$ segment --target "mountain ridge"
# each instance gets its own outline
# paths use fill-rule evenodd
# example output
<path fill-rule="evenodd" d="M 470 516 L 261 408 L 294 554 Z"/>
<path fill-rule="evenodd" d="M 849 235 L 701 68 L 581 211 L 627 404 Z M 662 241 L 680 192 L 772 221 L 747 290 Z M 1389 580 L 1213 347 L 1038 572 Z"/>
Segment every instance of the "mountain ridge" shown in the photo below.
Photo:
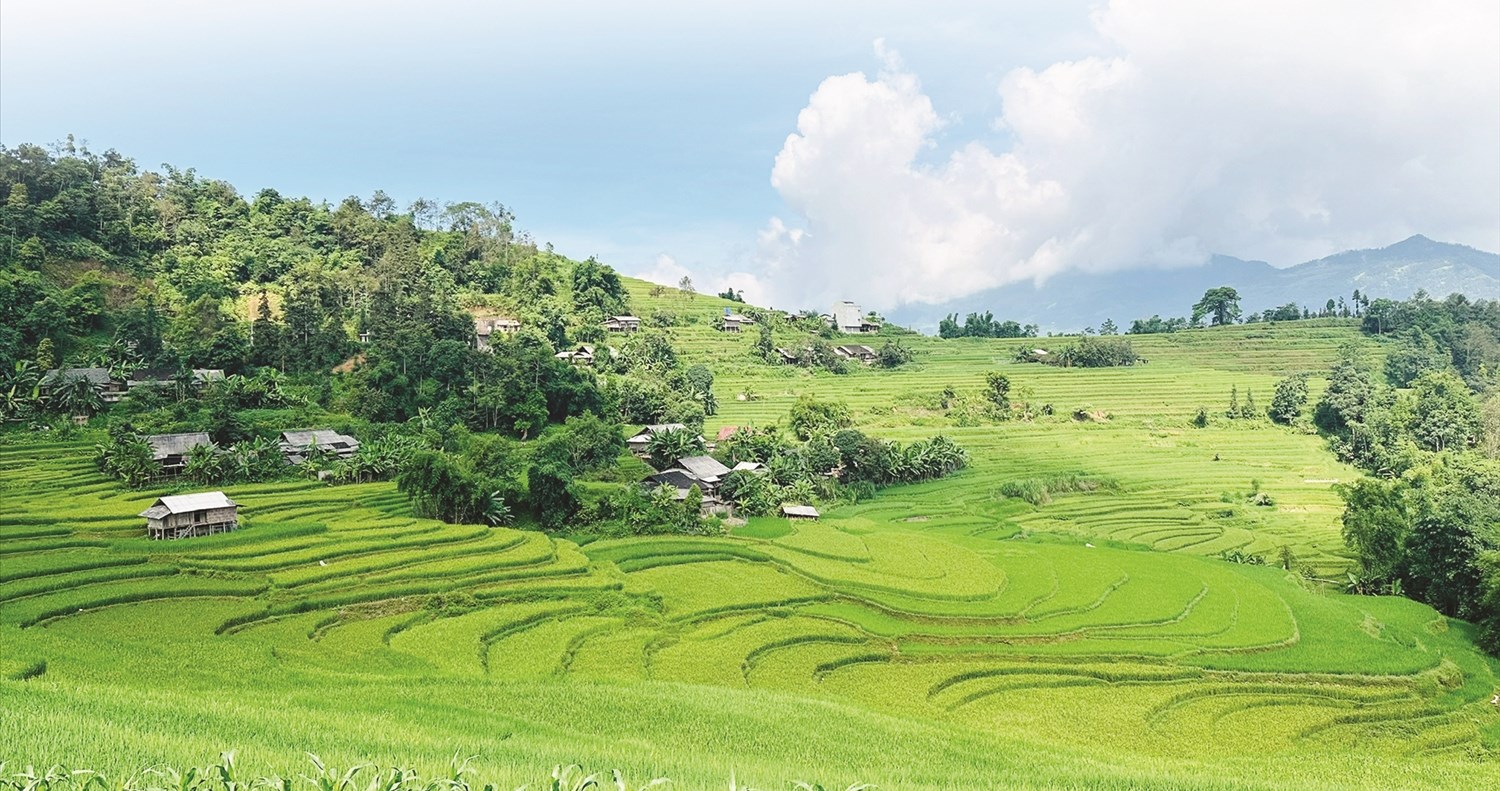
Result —
<path fill-rule="evenodd" d="M 1246 314 L 1290 303 L 1317 309 L 1330 298 L 1349 297 L 1355 289 L 1374 298 L 1406 299 L 1420 289 L 1440 298 L 1456 291 L 1474 299 L 1500 299 L 1500 255 L 1416 234 L 1386 247 L 1349 250 L 1284 268 L 1227 255 L 1214 255 L 1201 266 L 1177 269 L 1135 268 L 1106 273 L 1065 272 L 1041 284 L 1023 283 L 988 290 L 936 305 L 909 304 L 888 313 L 889 320 L 930 333 L 948 313 L 993 312 L 997 318 L 1038 325 L 1044 331 L 1078 331 L 1110 319 L 1123 328 L 1136 318 L 1184 316 L 1206 289 L 1227 284 L 1239 290 Z"/>

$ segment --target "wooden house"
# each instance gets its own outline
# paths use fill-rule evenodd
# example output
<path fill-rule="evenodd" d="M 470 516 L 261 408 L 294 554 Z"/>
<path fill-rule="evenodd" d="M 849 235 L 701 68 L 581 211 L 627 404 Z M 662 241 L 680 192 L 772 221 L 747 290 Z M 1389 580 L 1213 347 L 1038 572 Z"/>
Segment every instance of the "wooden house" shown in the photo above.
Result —
<path fill-rule="evenodd" d="M 834 347 L 835 353 L 844 358 L 859 361 L 868 364 L 873 363 L 877 357 L 877 353 L 871 346 L 859 344 L 849 344 Z"/>
<path fill-rule="evenodd" d="M 703 455 L 678 458 L 675 463 L 676 467 L 687 471 L 700 481 L 705 491 L 716 489 L 723 477 L 732 470 L 711 456 Z"/>
<path fill-rule="evenodd" d="M 132 390 L 138 387 L 152 387 L 160 389 L 174 387 L 177 383 L 179 373 L 176 369 L 165 368 L 141 369 L 133 373 L 127 387 Z M 188 372 L 190 376 L 190 385 L 195 391 L 211 382 L 222 381 L 226 378 L 223 369 L 192 369 Z"/>
<path fill-rule="evenodd" d="M 627 440 L 627 446 L 633 454 L 642 457 L 649 455 L 649 444 L 657 434 L 675 431 L 688 431 L 686 424 L 676 423 L 652 424 L 643 426 L 636 434 Z"/>
<path fill-rule="evenodd" d="M 289 464 L 294 465 L 301 464 L 316 452 L 341 459 L 351 458 L 358 450 L 361 445 L 356 438 L 327 429 L 306 429 L 281 432 L 279 448 Z"/>
<path fill-rule="evenodd" d="M 556 358 L 575 366 L 590 366 L 595 362 L 596 347 L 588 344 L 581 344 L 575 348 L 555 353 Z"/>
<path fill-rule="evenodd" d="M 782 505 L 781 512 L 784 517 L 790 520 L 810 520 L 815 521 L 819 519 L 819 513 L 814 507 L 807 505 Z"/>
<path fill-rule="evenodd" d="M 237 510 L 238 504 L 231 500 L 221 491 L 165 496 L 156 500 L 152 506 L 141 512 L 139 516 L 145 518 L 147 535 L 153 539 L 174 539 L 194 537 L 232 531 L 238 528 Z"/>
<path fill-rule="evenodd" d="M 45 372 L 39 381 L 39 389 L 45 393 L 54 393 L 73 381 L 83 379 L 89 382 L 105 403 L 114 403 L 120 400 L 127 391 L 126 382 L 113 376 L 108 368 L 96 367 L 79 368 L 51 369 Z"/>
<path fill-rule="evenodd" d="M 618 332 L 627 333 L 640 331 L 641 323 L 641 319 L 633 316 L 626 315 L 622 316 L 613 316 L 607 319 L 603 324 L 603 328 L 609 332 Z"/>
<path fill-rule="evenodd" d="M 474 319 L 476 342 L 476 348 L 482 350 L 490 350 L 495 336 L 513 335 L 521 329 L 521 321 L 507 316 L 493 315 L 476 315 Z"/>
<path fill-rule="evenodd" d="M 199 432 L 150 435 L 144 438 L 152 451 L 154 461 L 158 464 L 160 476 L 170 476 L 180 474 L 184 468 L 188 454 L 194 448 L 200 446 L 214 446 L 213 442 L 207 433 Z"/>
<path fill-rule="evenodd" d="M 673 499 L 677 501 L 686 500 L 693 487 L 697 487 L 702 497 L 700 508 L 701 513 L 710 513 L 722 508 L 723 504 L 718 498 L 714 487 L 708 485 L 690 472 L 679 468 L 673 468 L 649 475 L 641 481 L 643 493 L 649 495 L 664 486 L 670 487 L 673 491 Z"/>
<path fill-rule="evenodd" d="M 720 328 L 720 332 L 735 333 L 739 333 L 746 326 L 752 326 L 756 323 L 754 319 L 739 313 L 733 312 L 731 308 L 725 307 Z"/>

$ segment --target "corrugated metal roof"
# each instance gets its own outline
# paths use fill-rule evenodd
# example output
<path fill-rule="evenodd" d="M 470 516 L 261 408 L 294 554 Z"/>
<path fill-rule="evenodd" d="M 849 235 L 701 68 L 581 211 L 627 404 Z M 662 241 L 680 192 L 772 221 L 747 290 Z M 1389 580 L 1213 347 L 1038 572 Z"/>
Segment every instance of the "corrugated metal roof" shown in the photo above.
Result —
<path fill-rule="evenodd" d="M 152 507 L 140 513 L 142 517 L 157 518 L 166 514 L 179 514 L 211 509 L 235 507 L 237 504 L 231 500 L 221 491 L 216 491 L 179 495 L 170 495 L 159 498 Z M 157 509 L 165 509 L 165 513 L 160 513 Z"/>
<path fill-rule="evenodd" d="M 784 516 L 795 516 L 816 518 L 820 515 L 814 507 L 805 505 L 784 505 L 781 510 Z"/>
<path fill-rule="evenodd" d="M 701 456 L 684 457 L 677 460 L 677 465 L 687 470 L 699 479 L 707 481 L 715 480 L 731 471 L 728 467 L 710 456 L 700 455 Z"/>
<path fill-rule="evenodd" d="M 159 461 L 173 455 L 184 455 L 196 446 L 213 444 L 211 439 L 207 433 L 199 432 L 189 433 L 150 435 L 146 437 L 146 442 L 152 447 L 154 459 Z"/>

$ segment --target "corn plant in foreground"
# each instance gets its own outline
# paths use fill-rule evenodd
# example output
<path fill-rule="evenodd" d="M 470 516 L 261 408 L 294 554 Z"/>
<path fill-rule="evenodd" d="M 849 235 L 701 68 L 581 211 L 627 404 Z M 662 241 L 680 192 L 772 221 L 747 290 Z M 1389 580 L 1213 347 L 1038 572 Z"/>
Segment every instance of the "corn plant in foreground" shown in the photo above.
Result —
<path fill-rule="evenodd" d="M 233 751 L 221 753 L 218 763 L 184 769 L 168 766 L 151 767 L 124 778 L 111 779 L 89 769 L 71 769 L 57 764 L 42 770 L 30 765 L 19 771 L 10 771 L 9 765 L 0 761 L 0 791 L 498 791 L 494 784 L 478 784 L 473 780 L 472 757 L 460 759 L 455 755 L 446 776 L 423 779 L 415 770 L 393 767 L 383 770 L 372 764 L 357 764 L 342 770 L 328 765 L 316 755 L 308 754 L 315 771 L 292 778 L 275 775 L 251 777 L 243 776 L 237 768 Z M 586 773 L 581 765 L 555 765 L 550 772 L 550 782 L 537 791 L 644 791 L 669 785 L 670 779 L 659 777 L 632 787 L 620 771 L 612 769 L 605 780 L 600 773 Z M 796 781 L 791 786 L 798 791 L 826 791 L 822 785 Z M 728 791 L 757 791 L 739 784 L 732 773 Z M 845 791 L 873 791 L 873 785 L 855 783 Z M 530 786 L 522 786 L 515 791 L 529 791 Z"/>

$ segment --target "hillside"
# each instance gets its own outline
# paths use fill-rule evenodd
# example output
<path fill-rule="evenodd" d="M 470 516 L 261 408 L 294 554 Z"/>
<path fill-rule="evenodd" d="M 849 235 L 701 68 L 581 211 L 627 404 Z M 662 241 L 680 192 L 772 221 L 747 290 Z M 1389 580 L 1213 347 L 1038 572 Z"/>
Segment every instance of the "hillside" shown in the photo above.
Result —
<path fill-rule="evenodd" d="M 1263 393 L 1290 371 L 1326 368 L 1342 343 L 1385 349 L 1340 319 L 1195 331 L 1137 339 L 1150 364 L 1102 371 L 1012 363 L 1015 341 L 908 339 L 917 359 L 895 372 L 861 368 L 842 376 L 761 364 L 751 353 L 755 334 L 723 335 L 705 323 L 723 304 L 624 280 L 636 311 L 669 310 L 698 320 L 666 330 L 682 356 L 714 367 L 721 407 L 705 427 L 779 423 L 802 392 L 847 400 L 857 426 L 895 440 L 946 433 L 971 451 L 971 466 L 947 480 L 890 489 L 859 505 L 829 506 L 818 523 L 755 517 L 725 536 L 612 538 L 454 525 L 418 518 L 389 482 L 328 487 L 309 481 L 229 486 L 248 523 L 238 533 L 164 544 L 140 539 L 135 514 L 162 489 L 127 490 L 91 469 L 88 440 L 12 442 L 0 449 L 4 570 L 0 585 L 0 740 L 16 755 L 122 772 L 149 761 L 197 762 L 233 746 L 243 766 L 297 772 L 305 749 L 340 767 L 367 759 L 439 772 L 457 749 L 505 787 L 536 781 L 555 762 L 621 768 L 630 779 L 669 775 L 679 788 L 721 788 L 729 774 L 759 789 L 812 778 L 835 788 L 858 780 L 893 789 L 1052 788 L 1471 788 L 1500 744 L 1500 717 L 1486 701 L 1500 683 L 1500 664 L 1472 648 L 1472 628 L 1403 598 L 1342 596 L 1275 567 L 1232 564 L 1214 557 L 1225 548 L 1274 554 L 1283 545 L 1321 574 L 1345 567 L 1332 483 L 1359 476 L 1329 454 L 1321 438 L 1263 422 L 1190 425 L 1197 407 L 1221 405 L 1231 387 Z M 945 386 L 971 393 L 996 368 L 1012 378 L 1015 393 L 1055 408 L 1028 421 L 974 421 L 937 403 Z M 1274 495 L 1272 508 L 1245 502 L 1252 487 Z"/>
<path fill-rule="evenodd" d="M 945 314 L 992 311 L 998 318 L 1039 325 L 1043 331 L 1078 331 L 1112 318 L 1121 327 L 1140 317 L 1185 315 L 1207 289 L 1228 284 L 1238 290 L 1244 300 L 1244 309 L 1252 313 L 1291 303 L 1317 310 L 1327 299 L 1348 298 L 1354 290 L 1375 298 L 1405 299 L 1421 289 L 1438 299 L 1457 292 L 1474 299 L 1500 299 L 1500 255 L 1454 244 L 1440 243 L 1418 235 L 1384 248 L 1349 251 L 1284 268 L 1217 254 L 1202 266 L 1164 270 L 1144 265 L 1110 273 L 1062 273 L 1040 286 L 1026 282 L 984 292 L 935 306 L 912 304 L 891 312 L 891 319 L 931 332 Z"/>

